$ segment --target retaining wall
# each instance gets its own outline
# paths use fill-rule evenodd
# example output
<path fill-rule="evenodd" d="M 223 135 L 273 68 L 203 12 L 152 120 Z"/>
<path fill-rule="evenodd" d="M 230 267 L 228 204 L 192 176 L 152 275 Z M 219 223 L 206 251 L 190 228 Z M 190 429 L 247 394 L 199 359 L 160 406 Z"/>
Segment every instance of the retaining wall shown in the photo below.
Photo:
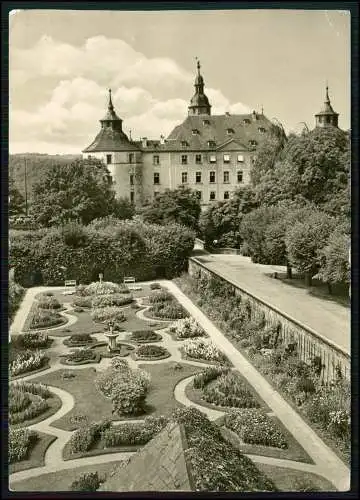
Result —
<path fill-rule="evenodd" d="M 192 276 L 199 276 L 204 275 L 211 276 L 215 276 L 229 283 L 234 288 L 234 293 L 250 303 L 252 320 L 264 315 L 267 326 L 279 326 L 280 330 L 280 336 L 285 344 L 296 343 L 300 359 L 306 362 L 310 362 L 315 356 L 319 356 L 324 366 L 322 373 L 324 382 L 328 382 L 336 377 L 336 371 L 340 368 L 342 376 L 348 379 L 350 378 L 350 355 L 341 348 L 332 342 L 305 325 L 292 318 L 285 313 L 260 299 L 251 293 L 242 289 L 238 284 L 226 278 L 217 272 L 210 270 L 203 264 L 193 257 L 189 261 L 188 273 Z"/>

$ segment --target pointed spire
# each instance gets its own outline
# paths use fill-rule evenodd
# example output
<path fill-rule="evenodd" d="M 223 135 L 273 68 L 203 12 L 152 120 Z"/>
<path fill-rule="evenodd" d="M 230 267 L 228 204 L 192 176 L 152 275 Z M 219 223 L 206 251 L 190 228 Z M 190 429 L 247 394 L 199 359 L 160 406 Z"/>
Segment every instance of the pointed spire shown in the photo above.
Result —
<path fill-rule="evenodd" d="M 200 71 L 201 67 L 199 59 L 196 57 L 197 63 L 198 76 L 199 74 L 200 76 Z"/>
<path fill-rule="evenodd" d="M 112 91 L 111 89 L 107 90 L 109 91 L 109 100 L 108 107 L 109 111 L 113 111 L 114 109 L 113 102 L 112 104 L 112 99 L 111 94 L 112 96 Z"/>
<path fill-rule="evenodd" d="M 326 80 L 326 101 L 324 102 L 329 103 L 330 103 L 330 100 L 328 92 L 329 86 L 328 88 L 328 83 Z"/>
<path fill-rule="evenodd" d="M 204 92 L 204 80 L 200 72 L 201 67 L 199 59 L 195 57 L 197 69 L 197 73 L 194 85 L 195 89 L 195 93 L 190 102 L 189 111 L 189 115 L 210 114 L 211 105 L 210 105 L 207 97 Z"/>

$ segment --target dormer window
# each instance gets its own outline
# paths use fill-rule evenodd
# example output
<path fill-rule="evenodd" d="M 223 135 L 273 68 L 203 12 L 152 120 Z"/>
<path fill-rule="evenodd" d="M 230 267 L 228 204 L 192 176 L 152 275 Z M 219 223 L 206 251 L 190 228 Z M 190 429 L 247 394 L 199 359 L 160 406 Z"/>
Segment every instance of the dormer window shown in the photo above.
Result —
<path fill-rule="evenodd" d="M 250 119 L 246 118 L 243 120 L 243 122 L 245 125 L 250 124 Z"/>
<path fill-rule="evenodd" d="M 208 141 L 208 146 L 211 147 L 215 147 L 216 143 L 215 145 L 215 141 L 211 140 Z"/>
<path fill-rule="evenodd" d="M 183 147 L 187 147 L 189 145 L 187 141 L 181 141 L 181 146 Z"/>
<path fill-rule="evenodd" d="M 192 134 L 194 135 L 198 135 L 199 134 L 199 130 L 197 129 L 192 129 Z"/>
<path fill-rule="evenodd" d="M 255 147 L 257 146 L 257 141 L 255 140 L 250 140 L 249 142 L 250 146 Z"/>
<path fill-rule="evenodd" d="M 230 135 L 234 134 L 234 129 L 232 128 L 228 128 L 227 130 L 227 134 Z"/>
<path fill-rule="evenodd" d="M 266 131 L 267 130 L 263 127 L 259 127 L 258 130 L 260 133 L 265 133 Z"/>
<path fill-rule="evenodd" d="M 203 125 L 210 125 L 210 121 L 206 119 L 203 120 Z"/>

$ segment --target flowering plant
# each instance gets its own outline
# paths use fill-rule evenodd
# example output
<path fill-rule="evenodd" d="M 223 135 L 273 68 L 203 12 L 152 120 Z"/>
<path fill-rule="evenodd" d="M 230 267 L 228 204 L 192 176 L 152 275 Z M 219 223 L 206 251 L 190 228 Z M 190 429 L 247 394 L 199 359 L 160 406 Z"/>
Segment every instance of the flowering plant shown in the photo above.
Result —
<path fill-rule="evenodd" d="M 178 340 L 179 339 L 192 338 L 197 337 L 201 337 L 206 336 L 205 332 L 195 320 L 191 317 L 187 317 L 179 320 L 174 323 L 170 328 L 170 332 L 175 334 Z"/>
<path fill-rule="evenodd" d="M 19 354 L 16 358 L 10 365 L 10 371 L 11 375 L 15 376 L 26 372 L 34 370 L 43 366 L 47 359 L 44 352 L 36 350 L 38 351 L 25 351 Z"/>
<path fill-rule="evenodd" d="M 199 338 L 201 339 L 190 339 L 185 342 L 183 347 L 186 354 L 191 357 L 197 359 L 203 359 L 213 361 L 217 361 L 222 362 L 226 359 L 224 354 L 219 350 L 217 346 L 207 339 Z"/>
<path fill-rule="evenodd" d="M 122 310 L 118 307 L 112 306 L 102 307 L 96 308 L 92 311 L 91 316 L 94 321 L 103 322 L 113 321 L 118 322 L 122 322 L 126 320 L 126 318 Z"/>
<path fill-rule="evenodd" d="M 105 295 L 115 293 L 124 293 L 125 290 L 128 291 L 128 288 L 124 285 L 119 285 L 115 283 L 102 281 L 103 282 L 93 282 L 84 288 L 84 293 L 87 295 Z"/>
<path fill-rule="evenodd" d="M 8 449 L 10 463 L 18 462 L 26 458 L 27 455 L 31 446 L 38 437 L 37 432 L 27 429 L 28 428 L 14 429 L 10 428 L 9 431 L 9 451 Z"/>

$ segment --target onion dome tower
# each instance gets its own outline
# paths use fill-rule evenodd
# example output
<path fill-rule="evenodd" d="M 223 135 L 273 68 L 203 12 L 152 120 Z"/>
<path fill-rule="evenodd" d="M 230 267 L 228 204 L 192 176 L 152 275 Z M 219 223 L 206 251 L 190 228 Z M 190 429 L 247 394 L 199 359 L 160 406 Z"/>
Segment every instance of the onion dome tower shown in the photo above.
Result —
<path fill-rule="evenodd" d="M 204 92 L 204 80 L 201 74 L 200 75 L 200 70 L 201 66 L 199 61 L 197 61 L 197 70 L 198 72 L 196 77 L 194 86 L 195 88 L 195 93 L 191 99 L 188 113 L 189 116 L 196 115 L 211 115 L 211 106 L 207 97 Z"/>
<path fill-rule="evenodd" d="M 324 105 L 321 111 L 315 115 L 316 123 L 316 127 L 338 127 L 338 118 L 339 114 L 334 111 L 331 105 L 329 96 L 328 91 L 328 86 L 326 86 L 326 96 L 325 100 Z"/>

